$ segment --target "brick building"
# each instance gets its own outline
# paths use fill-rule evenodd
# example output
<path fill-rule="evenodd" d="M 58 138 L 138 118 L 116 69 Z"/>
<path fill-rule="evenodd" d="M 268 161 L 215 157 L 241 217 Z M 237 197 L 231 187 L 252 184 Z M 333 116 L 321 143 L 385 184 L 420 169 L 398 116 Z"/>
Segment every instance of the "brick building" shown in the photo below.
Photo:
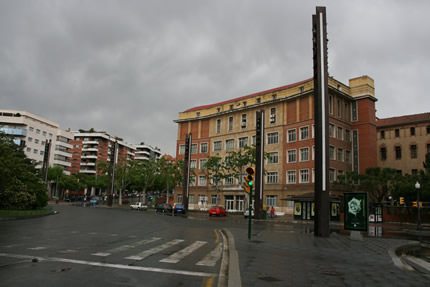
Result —
<path fill-rule="evenodd" d="M 191 108 L 179 114 L 179 118 L 175 121 L 178 125 L 178 133 L 176 154 L 178 159 L 184 158 L 184 145 L 187 134 L 192 133 L 191 165 L 195 170 L 195 177 L 190 188 L 189 209 L 198 208 L 201 204 L 209 206 L 216 204 L 221 204 L 231 211 L 242 211 L 247 201 L 247 195 L 243 190 L 240 183 L 233 176 L 222 183 L 220 195 L 215 191 L 206 179 L 201 167 L 210 156 L 218 156 L 223 158 L 230 152 L 255 143 L 256 111 L 265 110 L 265 150 L 271 157 L 263 164 L 266 171 L 264 181 L 264 203 L 286 213 L 292 213 L 294 198 L 314 193 L 314 109 L 313 78 L 300 82 L 213 104 Z M 376 129 L 374 82 L 370 77 L 365 76 L 349 80 L 349 86 L 329 77 L 329 97 L 328 101 L 330 145 L 330 181 L 333 182 L 337 176 L 353 170 L 362 173 L 366 168 L 377 164 Z M 178 187 L 175 194 L 175 202 L 182 200 L 182 190 Z M 341 195 L 341 191 L 331 189 L 331 195 Z"/>

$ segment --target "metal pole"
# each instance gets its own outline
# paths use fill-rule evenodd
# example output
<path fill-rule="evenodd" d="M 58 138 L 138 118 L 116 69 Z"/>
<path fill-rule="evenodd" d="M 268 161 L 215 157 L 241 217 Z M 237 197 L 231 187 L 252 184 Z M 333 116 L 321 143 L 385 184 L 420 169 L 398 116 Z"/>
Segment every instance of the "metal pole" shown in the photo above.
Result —
<path fill-rule="evenodd" d="M 249 202 L 249 208 L 248 219 L 249 217 L 248 226 L 248 239 L 251 239 L 251 230 L 252 214 L 252 195 L 253 187 L 254 186 L 250 185 Z"/>
<path fill-rule="evenodd" d="M 420 207 L 419 192 L 419 188 L 416 188 L 417 192 L 417 213 L 418 211 L 417 217 L 418 221 L 417 219 L 417 230 L 420 231 L 422 230 L 421 224 L 420 211 Z"/>

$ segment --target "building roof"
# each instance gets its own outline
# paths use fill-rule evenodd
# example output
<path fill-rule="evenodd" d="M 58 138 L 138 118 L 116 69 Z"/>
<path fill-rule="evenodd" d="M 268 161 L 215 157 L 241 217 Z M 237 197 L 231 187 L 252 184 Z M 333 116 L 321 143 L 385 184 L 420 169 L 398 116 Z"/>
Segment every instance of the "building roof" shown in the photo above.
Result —
<path fill-rule="evenodd" d="M 423 113 L 419 114 L 407 115 L 403 116 L 395 117 L 381 119 L 377 119 L 376 123 L 377 127 L 403 125 L 420 122 L 430 122 L 430 113 Z"/>
<path fill-rule="evenodd" d="M 213 104 L 200 106 L 191 108 L 185 111 L 185 112 L 189 112 L 199 110 L 211 108 L 217 106 L 244 100 L 250 98 L 261 95 L 272 93 L 290 88 L 296 86 L 301 85 L 305 83 L 313 80 L 313 78 L 309 78 L 309 79 L 295 83 L 268 90 L 259 92 L 252 94 L 232 99 L 226 101 L 220 102 Z"/>

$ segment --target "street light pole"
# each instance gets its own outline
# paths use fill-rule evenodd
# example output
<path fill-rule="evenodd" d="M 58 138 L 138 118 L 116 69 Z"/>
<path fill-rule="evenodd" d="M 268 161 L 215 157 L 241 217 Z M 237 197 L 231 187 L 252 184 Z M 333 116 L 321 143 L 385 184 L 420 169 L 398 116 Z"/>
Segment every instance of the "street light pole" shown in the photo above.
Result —
<path fill-rule="evenodd" d="M 417 181 L 415 185 L 415 187 L 417 191 L 417 230 L 420 231 L 422 230 L 421 224 L 420 211 L 420 204 L 419 195 L 420 183 Z"/>

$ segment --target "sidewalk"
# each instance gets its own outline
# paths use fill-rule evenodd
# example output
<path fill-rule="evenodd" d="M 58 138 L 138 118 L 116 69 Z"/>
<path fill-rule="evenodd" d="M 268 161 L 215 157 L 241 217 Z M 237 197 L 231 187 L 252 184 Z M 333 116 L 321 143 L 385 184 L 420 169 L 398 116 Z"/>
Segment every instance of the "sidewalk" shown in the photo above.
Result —
<path fill-rule="evenodd" d="M 260 228 L 254 224 L 251 240 L 248 240 L 247 235 L 242 229 L 231 229 L 240 260 L 240 270 L 242 286 L 390 286 L 430 286 L 430 276 L 406 270 L 400 263 L 400 268 L 395 265 L 392 256 L 393 252 L 397 247 L 415 242 L 408 240 L 385 238 L 376 238 L 366 237 L 361 241 L 353 241 L 346 235 L 333 233 L 327 238 L 314 237 L 312 233 L 299 233 L 294 231 Z"/>

